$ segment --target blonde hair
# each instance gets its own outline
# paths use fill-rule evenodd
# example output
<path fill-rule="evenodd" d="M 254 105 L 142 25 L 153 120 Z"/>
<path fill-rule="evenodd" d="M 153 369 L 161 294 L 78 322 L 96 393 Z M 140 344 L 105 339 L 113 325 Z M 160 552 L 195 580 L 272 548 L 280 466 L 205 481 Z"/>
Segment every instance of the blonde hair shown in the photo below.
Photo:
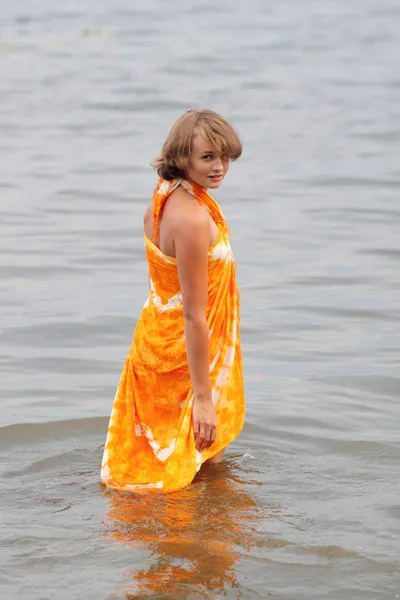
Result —
<path fill-rule="evenodd" d="M 237 133 L 231 125 L 217 113 L 208 109 L 191 109 L 183 114 L 175 123 L 169 133 L 162 147 L 161 154 L 151 165 L 157 170 L 159 176 L 167 180 L 186 177 L 186 171 L 192 150 L 193 137 L 198 134 L 202 134 L 217 150 L 221 154 L 232 160 L 238 159 L 242 152 L 242 145 Z"/>

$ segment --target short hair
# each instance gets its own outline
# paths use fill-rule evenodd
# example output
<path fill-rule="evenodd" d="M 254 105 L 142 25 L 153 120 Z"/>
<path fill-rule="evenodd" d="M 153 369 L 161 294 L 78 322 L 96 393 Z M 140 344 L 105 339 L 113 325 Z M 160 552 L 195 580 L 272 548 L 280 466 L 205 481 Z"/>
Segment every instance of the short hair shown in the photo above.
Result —
<path fill-rule="evenodd" d="M 184 113 L 175 123 L 169 133 L 162 147 L 161 154 L 152 164 L 160 177 L 169 180 L 186 177 L 186 171 L 192 150 L 193 138 L 198 134 L 202 134 L 221 154 L 232 160 L 238 159 L 242 152 L 242 145 L 238 135 L 232 126 L 222 117 L 214 111 L 207 109 L 191 109 Z"/>

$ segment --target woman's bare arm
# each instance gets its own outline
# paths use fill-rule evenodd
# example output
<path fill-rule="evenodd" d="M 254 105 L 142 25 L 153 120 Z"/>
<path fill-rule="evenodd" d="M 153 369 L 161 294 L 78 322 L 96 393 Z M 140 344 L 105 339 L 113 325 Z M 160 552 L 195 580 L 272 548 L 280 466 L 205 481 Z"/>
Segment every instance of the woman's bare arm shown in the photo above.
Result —
<path fill-rule="evenodd" d="M 194 390 L 194 397 L 193 418 L 196 447 L 200 452 L 206 449 L 215 441 L 216 431 L 216 416 L 212 401 L 212 394 L 209 370 L 209 333 L 206 321 L 206 312 L 208 297 L 208 251 L 210 240 L 210 225 L 208 215 L 197 205 L 191 205 L 184 206 L 179 213 L 179 219 L 174 226 L 173 237 L 184 310 L 186 349 L 190 374 Z"/>

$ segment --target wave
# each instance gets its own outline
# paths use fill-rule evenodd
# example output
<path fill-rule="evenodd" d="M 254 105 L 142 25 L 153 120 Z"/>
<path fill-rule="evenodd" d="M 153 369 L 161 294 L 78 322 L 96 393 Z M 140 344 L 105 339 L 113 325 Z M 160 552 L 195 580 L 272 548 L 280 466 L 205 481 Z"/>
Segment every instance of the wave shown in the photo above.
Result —
<path fill-rule="evenodd" d="M 63 439 L 92 436 L 101 436 L 106 434 L 109 417 L 91 417 L 87 418 L 55 421 L 40 423 L 23 423 L 7 425 L 0 428 L 0 448 L 10 448 L 14 446 L 28 445 L 46 439 L 60 440 Z"/>

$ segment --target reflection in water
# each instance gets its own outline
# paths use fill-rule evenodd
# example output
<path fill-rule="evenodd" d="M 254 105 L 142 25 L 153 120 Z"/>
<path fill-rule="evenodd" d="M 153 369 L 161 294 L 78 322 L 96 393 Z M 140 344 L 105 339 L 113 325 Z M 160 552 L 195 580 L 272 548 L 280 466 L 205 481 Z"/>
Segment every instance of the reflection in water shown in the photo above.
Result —
<path fill-rule="evenodd" d="M 245 489 L 250 482 L 243 481 L 234 475 L 233 467 L 225 462 L 215 466 L 205 466 L 190 487 L 180 492 L 167 495 L 155 494 L 137 495 L 107 492 L 110 507 L 107 517 L 107 535 L 122 542 L 143 546 L 151 552 L 151 564 L 131 572 L 132 581 L 125 589 L 126 597 L 131 600 L 145 597 L 174 599 L 191 597 L 208 598 L 210 592 L 217 593 L 227 589 L 239 587 L 234 567 L 239 555 L 240 548 L 249 550 L 259 543 L 258 524 L 261 518 L 261 507 Z"/>

